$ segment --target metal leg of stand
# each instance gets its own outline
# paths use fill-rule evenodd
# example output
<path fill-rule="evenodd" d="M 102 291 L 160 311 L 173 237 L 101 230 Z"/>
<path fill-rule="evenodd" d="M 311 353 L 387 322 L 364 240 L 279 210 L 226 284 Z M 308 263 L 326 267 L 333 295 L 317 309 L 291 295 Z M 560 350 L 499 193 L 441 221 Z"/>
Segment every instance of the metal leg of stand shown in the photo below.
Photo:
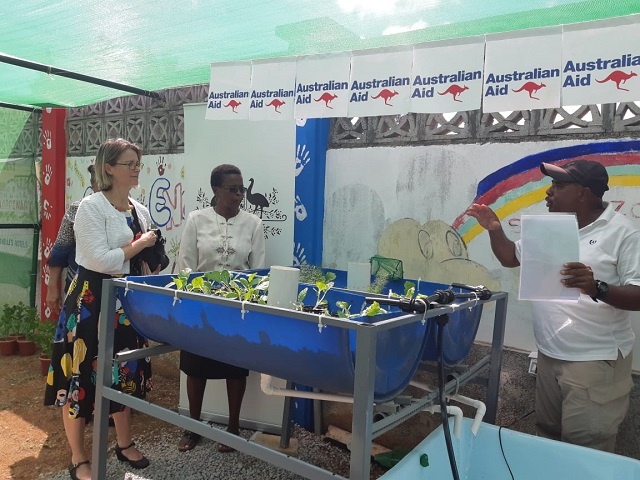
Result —
<path fill-rule="evenodd" d="M 500 381 L 500 376 L 502 360 L 505 330 L 507 301 L 508 297 L 505 292 L 505 297 L 496 301 L 495 310 L 493 334 L 491 349 L 489 376 L 487 387 L 487 391 L 486 404 L 487 408 L 484 419 L 488 423 L 495 424 L 497 413 L 497 409 Z"/>
<path fill-rule="evenodd" d="M 313 399 L 313 433 L 317 435 L 322 435 L 322 401 L 318 399 Z M 313 391 L 318 392 L 319 390 L 314 388 Z"/>
<path fill-rule="evenodd" d="M 350 468 L 350 479 L 368 479 L 370 475 L 371 462 L 370 458 L 371 453 L 373 422 L 373 409 L 377 332 L 374 324 L 360 324 L 356 330 L 356 348 L 352 430 L 352 438 Z"/>
<path fill-rule="evenodd" d="M 116 293 L 111 279 L 103 280 L 102 291 L 99 332 L 100 343 L 98 351 L 95 408 L 94 412 L 92 466 L 92 479 L 95 480 L 107 478 L 106 471 L 108 444 L 108 421 L 110 401 L 103 397 L 104 388 L 111 388 L 111 372 L 114 355 L 114 331 L 112 319 L 115 311 L 115 301 Z"/>
<path fill-rule="evenodd" d="M 280 440 L 280 448 L 288 448 L 290 442 L 292 425 L 291 414 L 291 409 L 292 397 L 286 396 L 284 400 L 283 416 L 281 433 Z M 289 390 L 293 389 L 293 382 L 288 380 L 286 384 L 286 389 Z"/>

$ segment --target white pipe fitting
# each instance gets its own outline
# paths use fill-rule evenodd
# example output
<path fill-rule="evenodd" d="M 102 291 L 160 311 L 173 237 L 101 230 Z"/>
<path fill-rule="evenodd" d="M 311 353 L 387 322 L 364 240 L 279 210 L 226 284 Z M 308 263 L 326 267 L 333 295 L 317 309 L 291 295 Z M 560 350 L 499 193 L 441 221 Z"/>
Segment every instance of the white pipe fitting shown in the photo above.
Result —
<path fill-rule="evenodd" d="M 486 411 L 486 406 L 484 402 L 458 394 L 457 394 L 447 396 L 448 399 L 476 408 L 476 413 L 471 428 L 471 433 L 476 436 Z M 427 392 L 431 392 L 434 390 L 429 385 L 412 380 L 409 384 Z"/>
<path fill-rule="evenodd" d="M 484 402 L 474 399 L 458 394 L 457 394 L 447 398 L 476 408 L 476 414 L 473 421 L 471 429 L 471 433 L 476 436 L 479 429 L 484 416 L 486 412 L 486 406 Z"/>
<path fill-rule="evenodd" d="M 322 400 L 346 403 L 353 403 L 353 399 L 352 397 L 340 395 L 317 392 L 301 391 L 283 388 L 273 387 L 271 383 L 272 376 L 264 374 L 261 374 L 261 391 L 267 395 L 274 396 L 305 398 L 317 400 Z"/>
<path fill-rule="evenodd" d="M 454 416 L 454 436 L 459 439 L 461 434 L 461 428 L 463 416 L 463 413 L 460 407 L 452 406 L 446 406 L 447 414 Z M 432 414 L 440 413 L 441 411 L 440 405 L 434 404 L 422 410 Z"/>

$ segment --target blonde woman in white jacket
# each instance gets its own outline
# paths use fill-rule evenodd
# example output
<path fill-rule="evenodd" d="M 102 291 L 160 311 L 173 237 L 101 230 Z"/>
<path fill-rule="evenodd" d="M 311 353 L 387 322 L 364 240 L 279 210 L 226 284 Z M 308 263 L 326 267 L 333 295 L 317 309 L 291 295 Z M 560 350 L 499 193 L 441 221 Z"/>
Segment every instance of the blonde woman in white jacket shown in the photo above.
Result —
<path fill-rule="evenodd" d="M 136 258 L 142 250 L 155 244 L 157 235 L 150 230 L 151 220 L 148 209 L 128 196 L 130 190 L 138 185 L 138 177 L 142 167 L 141 150 L 138 146 L 123 139 L 109 139 L 100 146 L 95 165 L 97 181 L 101 190 L 83 199 L 78 208 L 74 225 L 78 272 L 70 286 L 59 317 L 45 393 L 45 405 L 61 405 L 64 428 L 72 453 L 69 473 L 72 480 L 91 479 L 90 457 L 84 446 L 84 421 L 92 416 L 95 400 L 95 382 L 98 347 L 98 326 L 100 311 L 102 279 L 130 274 L 150 274 L 148 266 Z M 135 446 L 130 433 L 130 409 L 111 401 L 111 412 L 117 435 L 116 454 L 119 460 L 127 462 L 134 468 L 145 468 L 150 463 Z M 114 388 L 143 399 L 151 386 L 151 366 L 146 359 L 120 366 Z M 146 346 L 146 340 L 136 333 L 119 306 L 113 318 L 105 319 L 115 324 L 115 352 Z"/>

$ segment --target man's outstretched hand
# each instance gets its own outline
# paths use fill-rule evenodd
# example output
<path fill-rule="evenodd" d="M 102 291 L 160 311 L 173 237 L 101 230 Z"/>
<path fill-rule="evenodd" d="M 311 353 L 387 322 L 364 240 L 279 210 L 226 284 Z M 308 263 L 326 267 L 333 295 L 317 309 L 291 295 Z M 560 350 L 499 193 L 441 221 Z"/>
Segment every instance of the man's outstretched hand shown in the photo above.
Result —
<path fill-rule="evenodd" d="M 499 218 L 491 208 L 482 204 L 473 204 L 467 209 L 466 214 L 476 219 L 481 226 L 487 230 L 497 230 L 501 228 L 501 224 Z"/>

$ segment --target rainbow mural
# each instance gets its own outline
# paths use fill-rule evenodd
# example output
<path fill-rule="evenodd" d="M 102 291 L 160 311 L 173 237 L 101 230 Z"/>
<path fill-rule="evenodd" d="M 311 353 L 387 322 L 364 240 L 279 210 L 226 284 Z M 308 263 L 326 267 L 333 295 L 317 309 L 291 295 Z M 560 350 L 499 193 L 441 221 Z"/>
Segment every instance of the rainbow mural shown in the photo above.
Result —
<path fill-rule="evenodd" d="M 598 161 L 606 167 L 609 175 L 609 186 L 640 186 L 640 141 L 609 141 L 549 150 L 525 157 L 490 174 L 479 182 L 474 202 L 490 206 L 502 220 L 525 208 L 544 200 L 550 183 L 549 178 L 543 175 L 539 167 L 542 162 L 555 163 L 560 165 L 579 158 Z M 467 244 L 484 230 L 475 219 L 462 212 L 451 225 Z"/>

